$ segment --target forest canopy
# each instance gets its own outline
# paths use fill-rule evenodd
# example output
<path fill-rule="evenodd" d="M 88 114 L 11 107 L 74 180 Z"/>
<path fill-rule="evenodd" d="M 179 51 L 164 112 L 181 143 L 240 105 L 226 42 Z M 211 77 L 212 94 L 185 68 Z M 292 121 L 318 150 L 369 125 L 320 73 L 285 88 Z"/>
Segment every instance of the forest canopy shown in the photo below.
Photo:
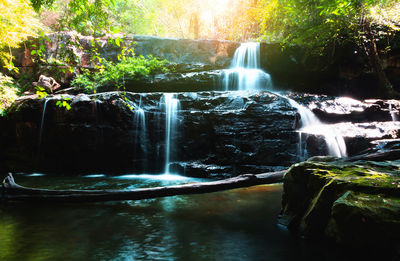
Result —
<path fill-rule="evenodd" d="M 13 47 L 28 37 L 37 33 L 38 29 L 46 30 L 74 30 L 82 34 L 91 35 L 120 32 L 132 34 L 155 35 L 165 37 L 220 39 L 243 41 L 250 40 L 260 40 L 270 42 L 281 42 L 290 44 L 319 46 L 336 39 L 352 39 L 359 38 L 362 24 L 366 22 L 380 26 L 378 34 L 382 35 L 400 29 L 400 2 L 395 0 L 319 0 L 315 1 L 295 0 L 206 0 L 202 1 L 186 0 L 74 0 L 67 1 L 54 0 L 0 0 L 1 14 L 1 21 L 0 48 Z"/>
<path fill-rule="evenodd" d="M 372 69 L 378 76 L 382 90 L 391 90 L 391 85 L 384 74 L 379 55 L 391 47 L 393 38 L 400 29 L 400 0 L 394 0 L 247 0 L 107 0 L 0 0 L 0 51 L 1 77 L 6 80 L 0 82 L 2 93 L 17 93 L 18 90 L 4 92 L 4 88 L 16 88 L 12 78 L 5 78 L 7 74 L 12 76 L 19 72 L 13 63 L 12 50 L 18 47 L 29 38 L 51 32 L 74 31 L 80 34 L 98 37 L 119 33 L 130 34 L 157 35 L 155 36 L 199 39 L 218 39 L 238 41 L 256 41 L 280 43 L 283 47 L 298 46 L 316 55 L 331 52 L 338 45 L 350 43 L 357 45 L 368 58 Z"/>

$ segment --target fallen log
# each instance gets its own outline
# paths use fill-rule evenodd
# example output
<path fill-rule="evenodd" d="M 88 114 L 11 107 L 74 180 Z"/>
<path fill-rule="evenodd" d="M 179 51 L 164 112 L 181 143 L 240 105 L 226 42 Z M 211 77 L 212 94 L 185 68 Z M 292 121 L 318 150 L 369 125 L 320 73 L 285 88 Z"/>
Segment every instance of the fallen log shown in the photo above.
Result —
<path fill-rule="evenodd" d="M 143 188 L 132 190 L 55 190 L 30 188 L 21 186 L 16 183 L 11 173 L 3 180 L 1 191 L 1 200 L 22 201 L 45 201 L 68 202 L 108 201 L 127 200 L 135 200 L 165 197 L 178 195 L 197 194 L 207 193 L 265 184 L 270 184 L 282 182 L 285 171 L 280 171 L 254 175 L 250 174 L 241 175 L 236 177 L 217 181 L 192 183 L 188 184 L 161 187 Z"/>
<path fill-rule="evenodd" d="M 400 149 L 392 149 L 394 150 L 381 151 L 354 156 L 347 159 L 347 161 L 365 160 L 372 161 L 389 161 L 396 160 L 400 159 Z"/>

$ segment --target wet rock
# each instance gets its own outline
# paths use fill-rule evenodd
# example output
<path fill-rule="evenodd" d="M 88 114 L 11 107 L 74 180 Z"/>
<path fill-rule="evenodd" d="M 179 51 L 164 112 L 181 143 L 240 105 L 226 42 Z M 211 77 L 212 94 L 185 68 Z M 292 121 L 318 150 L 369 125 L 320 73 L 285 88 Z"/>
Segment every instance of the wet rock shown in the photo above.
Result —
<path fill-rule="evenodd" d="M 213 71 L 208 71 L 184 73 L 169 73 L 146 76 L 139 79 L 126 79 L 125 87 L 125 91 L 138 92 L 189 92 L 206 91 L 212 89 L 218 90 L 218 87 L 222 72 L 218 69 Z M 108 86 L 100 86 L 97 91 L 102 92 L 116 91 L 119 89 L 114 85 L 110 85 Z"/>
<path fill-rule="evenodd" d="M 8 168 L 15 170 L 36 170 L 61 172 L 70 171 L 120 171 L 140 173 L 162 173 L 165 169 L 165 110 L 161 101 L 164 94 L 158 93 L 143 94 L 110 92 L 97 95 L 88 95 L 68 96 L 71 101 L 72 110 L 65 110 L 55 105 L 62 96 L 53 96 L 47 99 L 45 112 L 43 115 L 44 101 L 33 97 L 22 98 L 15 103 L 8 116 L 9 135 L 13 137 L 4 153 Z M 296 149 L 297 136 L 292 127 L 296 112 L 286 101 L 269 93 L 244 95 L 227 92 L 201 92 L 199 93 L 182 93 L 176 94 L 181 106 L 178 115 L 178 130 L 172 135 L 171 160 L 179 166 L 185 166 L 183 172 L 189 176 L 218 176 L 237 175 L 251 171 L 264 172 L 278 166 L 289 165 L 297 160 Z M 146 123 L 145 137 L 140 136 L 141 128 L 134 119 L 135 112 L 139 107 L 145 111 Z M 183 167 L 178 167 L 180 174 Z M 38 141 L 41 134 L 40 145 Z"/>
<path fill-rule="evenodd" d="M 396 245 L 400 240 L 400 197 L 389 196 L 382 194 L 369 194 L 351 191 L 348 191 L 333 203 L 331 217 L 328 224 L 327 231 L 328 236 L 343 244 L 347 244 L 358 247 L 364 246 L 376 247 L 376 245 L 391 246 L 394 248 L 398 247 L 397 251 L 400 251 L 400 245 Z"/>
<path fill-rule="evenodd" d="M 315 238 L 327 237 L 351 247 L 356 247 L 382 249 L 395 252 L 400 250 L 398 243 L 400 239 L 399 235 L 400 229 L 399 217 L 400 197 L 400 160 L 387 161 L 383 159 L 378 162 L 357 160 L 352 161 L 329 158 L 315 158 L 302 163 L 293 165 L 284 177 L 284 191 L 282 205 L 282 221 L 289 229 L 306 237 Z"/>
<path fill-rule="evenodd" d="M 60 84 L 56 82 L 56 80 L 55 79 L 51 77 L 47 77 L 43 75 L 40 75 L 38 82 L 33 82 L 32 85 L 49 93 L 52 93 L 56 91 L 60 88 Z"/>
<path fill-rule="evenodd" d="M 162 93 L 107 92 L 93 95 L 62 95 L 50 96 L 46 100 L 38 100 L 36 96 L 22 97 L 15 102 L 4 121 L 2 155 L 5 168 L 11 170 L 34 170 L 64 172 L 103 171 L 118 171 L 140 173 L 160 173 L 165 171 L 165 127 L 166 119 Z M 283 98 L 268 92 L 253 93 L 231 92 L 188 92 L 175 94 L 180 103 L 177 130 L 172 136 L 171 161 L 175 164 L 177 173 L 184 173 L 189 176 L 220 176 L 235 175 L 252 172 L 260 173 L 290 166 L 301 159 L 299 152 L 299 135 L 295 127 L 298 115 L 295 109 Z M 377 146 L 371 141 L 397 138 L 400 127 L 399 122 L 354 123 L 349 122 L 330 125 L 344 136 L 350 157 Z M 302 133 L 302 149 L 308 151 L 304 157 L 327 155 L 327 147 L 322 135 Z M 69 97 L 72 107 L 70 111 L 57 107 L 56 102 Z M 135 118 L 139 109 L 143 110 L 145 117 L 145 129 Z M 46 102 L 46 112 L 42 112 Z"/>
<path fill-rule="evenodd" d="M 329 123 L 349 122 L 354 123 L 373 122 L 396 121 L 399 113 L 400 106 L 400 102 L 395 100 L 379 100 L 375 99 L 363 100 L 358 100 L 346 97 L 332 97 L 323 95 L 293 94 L 291 98 L 310 108 L 313 112 L 322 122 Z"/>

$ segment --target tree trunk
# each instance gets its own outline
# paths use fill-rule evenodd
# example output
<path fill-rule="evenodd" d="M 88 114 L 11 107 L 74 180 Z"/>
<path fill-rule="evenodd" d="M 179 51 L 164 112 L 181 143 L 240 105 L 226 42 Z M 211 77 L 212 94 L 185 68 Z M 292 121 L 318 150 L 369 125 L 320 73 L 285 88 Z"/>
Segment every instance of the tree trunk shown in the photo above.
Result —
<path fill-rule="evenodd" d="M 3 184 L 0 190 L 2 200 L 25 201 L 45 201 L 68 202 L 106 201 L 127 200 L 136 200 L 191 194 L 200 194 L 251 186 L 265 184 L 269 184 L 282 182 L 285 171 L 280 171 L 254 175 L 252 174 L 247 174 L 236 177 L 218 181 L 196 183 L 163 187 L 143 188 L 132 190 L 57 190 L 37 189 L 25 187 L 16 184 L 11 173 L 3 180 Z"/>
<path fill-rule="evenodd" d="M 371 27 L 371 23 L 368 18 L 364 18 L 362 23 L 362 27 L 361 31 L 365 37 L 360 40 L 366 54 L 369 63 L 377 77 L 379 86 L 379 95 L 386 97 L 389 97 L 394 94 L 394 91 L 392 85 L 386 75 L 382 62 L 380 58 L 378 49 L 376 43 L 374 34 Z"/>

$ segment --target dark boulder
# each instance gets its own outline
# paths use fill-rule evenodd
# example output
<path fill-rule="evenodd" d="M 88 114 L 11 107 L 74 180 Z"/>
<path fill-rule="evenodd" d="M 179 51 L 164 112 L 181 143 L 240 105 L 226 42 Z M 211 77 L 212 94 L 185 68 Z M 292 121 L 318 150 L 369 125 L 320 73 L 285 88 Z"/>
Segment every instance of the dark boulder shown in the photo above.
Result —
<path fill-rule="evenodd" d="M 318 157 L 302 163 L 293 165 L 284 177 L 284 192 L 283 196 L 281 222 L 287 226 L 292 231 L 309 238 L 328 238 L 352 248 L 360 248 L 365 249 L 372 248 L 377 251 L 383 251 L 383 257 L 388 253 L 394 253 L 398 256 L 400 252 L 399 244 L 400 240 L 400 225 L 399 221 L 400 205 L 400 165 L 398 160 L 392 161 L 386 161 L 389 157 L 379 159 L 375 161 L 349 160 L 340 160 L 332 158 L 322 158 Z"/>

